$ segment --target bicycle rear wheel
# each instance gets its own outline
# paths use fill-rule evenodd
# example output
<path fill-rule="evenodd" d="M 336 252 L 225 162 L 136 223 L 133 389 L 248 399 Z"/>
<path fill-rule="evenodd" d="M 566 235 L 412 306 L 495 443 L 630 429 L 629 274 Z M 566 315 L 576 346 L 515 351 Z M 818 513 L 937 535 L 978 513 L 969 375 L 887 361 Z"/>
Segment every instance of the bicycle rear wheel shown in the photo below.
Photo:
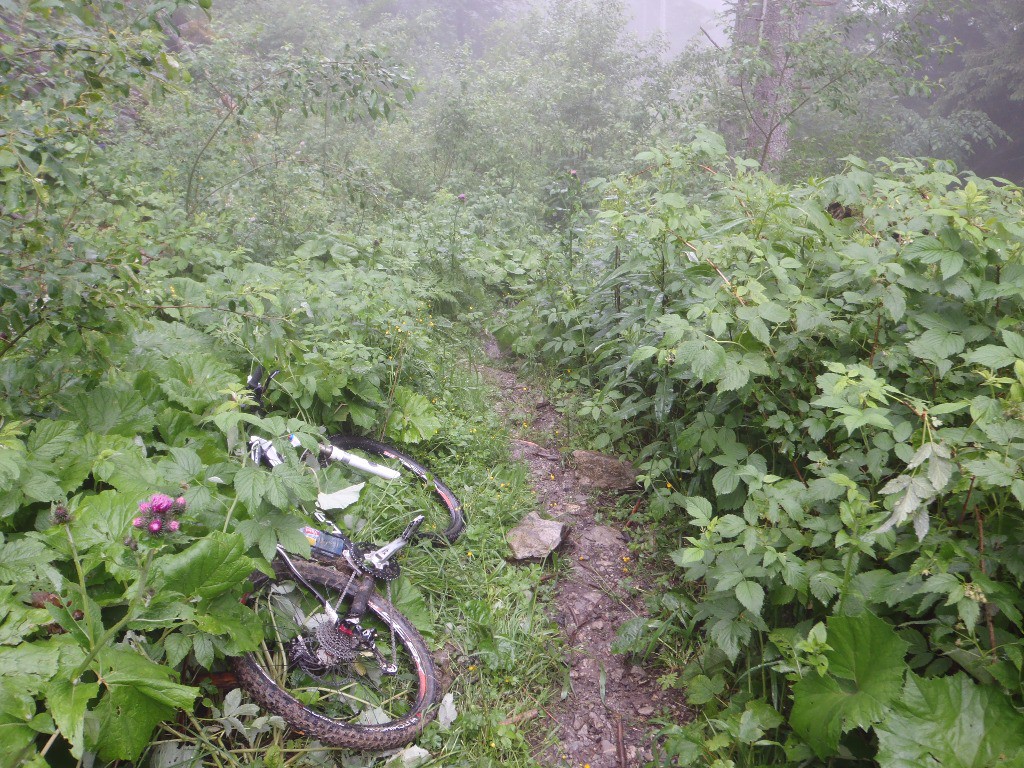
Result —
<path fill-rule="evenodd" d="M 258 650 L 232 660 L 239 683 L 263 708 L 282 717 L 293 729 L 329 745 L 368 750 L 382 750 L 398 747 L 414 740 L 432 718 L 437 685 L 433 663 L 422 637 L 391 603 L 373 594 L 361 624 L 377 631 L 376 647 L 386 662 L 398 665 L 396 674 L 385 674 L 373 653 L 348 640 L 326 616 L 322 604 L 306 584 L 311 586 L 344 616 L 351 601 L 352 574 L 306 561 L 293 560 L 300 581 L 281 560 L 275 560 L 275 580 L 263 574 L 254 575 L 254 591 L 246 601 L 264 620 L 264 641 Z"/>
<path fill-rule="evenodd" d="M 439 544 L 449 544 L 455 541 L 464 530 L 466 523 L 461 503 L 448 486 L 426 467 L 393 446 L 365 437 L 340 434 L 329 437 L 331 444 L 343 450 L 357 454 L 398 471 L 402 475 L 398 480 L 389 481 L 372 478 L 364 492 L 367 498 L 362 502 L 365 509 L 386 518 L 374 521 L 373 531 L 386 530 L 388 522 L 404 527 L 411 515 L 409 510 L 425 514 L 426 520 L 416 538 L 429 538 Z"/>

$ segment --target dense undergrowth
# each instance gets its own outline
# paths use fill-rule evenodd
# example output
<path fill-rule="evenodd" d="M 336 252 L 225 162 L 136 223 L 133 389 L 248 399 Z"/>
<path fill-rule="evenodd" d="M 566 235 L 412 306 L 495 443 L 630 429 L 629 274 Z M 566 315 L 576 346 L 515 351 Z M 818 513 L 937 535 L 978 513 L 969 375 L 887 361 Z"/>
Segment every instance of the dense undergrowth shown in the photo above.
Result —
<path fill-rule="evenodd" d="M 373 46 L 340 46 L 328 60 L 280 50 L 244 55 L 228 42 L 176 58 L 167 51 L 159 7 L 139 16 L 131 8 L 53 3 L 4 18 L 5 53 L 3 178 L 0 477 L 0 751 L 5 765 L 209 764 L 214 765 L 373 764 L 381 757 L 324 749 L 218 687 L 226 657 L 257 647 L 262 625 L 238 599 L 279 543 L 301 556 L 309 551 L 299 527 L 308 523 L 320 479 L 296 459 L 268 473 L 247 460 L 245 433 L 316 436 L 348 429 L 399 442 L 443 475 L 465 503 L 470 527 L 453 549 L 415 548 L 406 555 L 394 599 L 439 654 L 441 674 L 452 679 L 447 729 L 433 724 L 418 743 L 448 764 L 525 763 L 528 747 L 519 727 L 504 723 L 546 692 L 557 644 L 539 606 L 544 604 L 538 569 L 505 566 L 502 537 L 530 502 L 522 470 L 511 463 L 487 394 L 465 366 L 473 340 L 454 319 L 473 314 L 472 302 L 506 280 L 515 260 L 491 258 L 496 247 L 469 211 L 489 203 L 448 193 L 393 209 L 343 155 L 301 153 L 331 121 L 356 135 L 393 116 L 413 92 L 404 70 Z M 402 529 L 410 512 L 402 506 L 350 512 L 346 523 L 380 541 Z M 279 369 L 266 418 L 243 414 L 245 377 L 256 363 Z M 183 512 L 157 533 L 133 526 L 140 504 L 156 493 L 168 495 Z"/>
<path fill-rule="evenodd" d="M 419 741 L 439 765 L 530 765 L 529 744 L 513 717 L 558 689 L 558 643 L 546 617 L 539 567 L 508 567 L 501 535 L 531 504 L 523 470 L 510 462 L 486 393 L 466 368 L 482 326 L 548 377 L 573 413 L 574 441 L 635 459 L 647 491 L 631 522 L 665 551 L 664 593 L 652 601 L 653 617 L 621 628 L 618 649 L 661 660 L 663 685 L 682 687 L 701 715 L 693 724 L 664 723 L 661 747 L 666 765 L 1015 765 L 1024 762 L 1022 663 L 1024 314 L 1022 190 L 961 174 L 942 160 L 846 161 L 841 174 L 784 185 L 725 153 L 720 137 L 696 124 L 709 102 L 671 88 L 678 71 L 626 36 L 615 4 L 557 3 L 444 54 L 430 41 L 443 32 L 429 13 L 415 20 L 377 9 L 225 2 L 215 25 L 192 13 L 192 43 L 168 46 L 169 6 L 49 1 L 0 10 L 2 220 L 0 230 L 0 754 L 26 764 L 370 765 L 380 757 L 322 750 L 214 685 L 225 658 L 258 644 L 260 626 L 237 598 L 278 542 L 300 554 L 318 478 L 295 461 L 267 473 L 246 463 L 244 434 L 357 430 L 401 443 L 437 470 L 465 500 L 471 527 L 455 548 L 410 550 L 395 600 L 427 637 L 452 685 L 457 716 L 448 730 L 434 723 Z M 157 492 L 181 499 L 180 529 L 148 535 L 131 526 L 139 503 Z M 242 417 L 244 377 L 256 362 L 280 369 L 267 418 Z M 368 531 L 403 525 L 380 509 Z"/>
<path fill-rule="evenodd" d="M 554 265 L 543 290 L 511 312 L 498 338 L 569 372 L 580 388 L 577 414 L 599 427 L 598 437 L 638 458 L 649 497 L 639 523 L 652 527 L 674 564 L 657 622 L 639 620 L 621 629 L 618 647 L 644 654 L 666 640 L 686 658 L 683 671 L 665 682 L 683 687 L 702 713 L 694 724 L 667 728 L 667 749 L 682 764 L 742 765 L 874 761 L 884 766 L 1017 764 L 1024 756 L 1022 734 L 1022 552 L 1024 362 L 1022 190 L 956 174 L 942 162 L 849 160 L 846 172 L 803 185 L 781 187 L 754 169 L 728 159 L 717 136 L 702 133 L 691 144 L 643 152 L 635 173 L 592 184 L 603 203 L 583 235 Z"/>

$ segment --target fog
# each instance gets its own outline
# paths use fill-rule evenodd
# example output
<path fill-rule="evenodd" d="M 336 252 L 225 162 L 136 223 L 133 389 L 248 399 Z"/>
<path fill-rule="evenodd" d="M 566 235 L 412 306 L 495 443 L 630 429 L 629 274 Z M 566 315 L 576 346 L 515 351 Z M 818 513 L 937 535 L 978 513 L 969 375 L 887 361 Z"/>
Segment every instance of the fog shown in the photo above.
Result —
<path fill-rule="evenodd" d="M 626 3 L 632 15 L 630 29 L 642 38 L 659 35 L 666 41 L 669 53 L 677 53 L 685 45 L 696 37 L 702 37 L 706 34 L 717 43 L 725 41 L 721 31 L 720 16 L 728 4 L 725 0 L 630 0 Z"/>

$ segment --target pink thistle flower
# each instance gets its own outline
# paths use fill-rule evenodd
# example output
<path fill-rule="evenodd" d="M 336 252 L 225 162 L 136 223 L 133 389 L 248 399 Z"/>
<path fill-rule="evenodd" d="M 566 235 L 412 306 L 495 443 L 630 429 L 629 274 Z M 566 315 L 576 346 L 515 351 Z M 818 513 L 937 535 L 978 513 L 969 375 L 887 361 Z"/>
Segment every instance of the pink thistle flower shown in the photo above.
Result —
<path fill-rule="evenodd" d="M 466 194 L 463 193 L 458 195 L 458 199 L 460 202 L 464 202 L 468 199 L 467 198 Z"/>
<path fill-rule="evenodd" d="M 145 520 L 141 517 L 135 517 L 132 522 L 133 527 L 138 528 L 142 528 L 145 524 Z"/>
<path fill-rule="evenodd" d="M 174 504 L 174 500 L 167 495 L 158 493 L 153 495 L 150 502 L 153 512 L 159 514 L 163 514 L 170 510 Z"/>
<path fill-rule="evenodd" d="M 149 524 L 148 528 L 150 532 L 155 533 L 159 533 L 162 528 L 162 522 L 158 519 L 153 519 Z"/>
<path fill-rule="evenodd" d="M 152 505 L 148 502 L 144 501 L 139 503 L 138 508 L 141 513 L 147 514 L 152 511 Z"/>
<path fill-rule="evenodd" d="M 180 528 L 180 522 L 177 520 L 171 520 L 168 524 L 169 531 L 173 532 L 177 532 Z"/>
<path fill-rule="evenodd" d="M 570 175 L 575 177 L 575 176 L 579 175 L 577 173 L 577 170 L 573 169 L 572 168 L 569 172 Z"/>
<path fill-rule="evenodd" d="M 174 504 L 177 510 L 183 510 L 186 508 L 187 504 L 186 500 L 183 496 L 180 496 L 175 500 Z"/>

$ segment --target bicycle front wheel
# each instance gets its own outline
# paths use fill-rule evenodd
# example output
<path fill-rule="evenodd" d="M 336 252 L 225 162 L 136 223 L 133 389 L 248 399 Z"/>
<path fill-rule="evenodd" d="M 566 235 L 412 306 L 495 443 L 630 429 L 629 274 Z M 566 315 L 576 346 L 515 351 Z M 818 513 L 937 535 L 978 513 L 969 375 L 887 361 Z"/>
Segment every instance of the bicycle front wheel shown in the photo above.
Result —
<path fill-rule="evenodd" d="M 279 559 L 274 564 L 276 579 L 257 573 L 248 603 L 264 620 L 264 641 L 258 650 L 232 660 L 239 683 L 263 708 L 282 717 L 293 729 L 329 745 L 365 750 L 386 750 L 407 744 L 417 737 L 434 715 L 432 708 L 437 692 L 436 676 L 430 654 L 421 636 L 393 605 L 377 595 L 372 595 L 361 626 L 376 630 L 376 652 L 347 639 L 326 615 L 318 593 L 344 617 L 350 603 L 355 582 L 350 573 L 304 561 L 292 561 L 300 579 Z M 397 668 L 386 672 L 381 662 Z"/>
<path fill-rule="evenodd" d="M 372 478 L 360 502 L 367 515 L 378 517 L 372 521 L 371 530 L 387 532 L 388 524 L 396 526 L 399 532 L 413 514 L 420 513 L 425 515 L 425 522 L 418 537 L 431 538 L 435 543 L 449 544 L 455 541 L 464 530 L 466 523 L 462 506 L 454 493 L 437 475 L 411 457 L 392 446 L 366 437 L 340 434 L 329 437 L 331 444 L 345 451 L 356 454 L 397 471 L 400 475 L 399 480 L 391 481 Z"/>

